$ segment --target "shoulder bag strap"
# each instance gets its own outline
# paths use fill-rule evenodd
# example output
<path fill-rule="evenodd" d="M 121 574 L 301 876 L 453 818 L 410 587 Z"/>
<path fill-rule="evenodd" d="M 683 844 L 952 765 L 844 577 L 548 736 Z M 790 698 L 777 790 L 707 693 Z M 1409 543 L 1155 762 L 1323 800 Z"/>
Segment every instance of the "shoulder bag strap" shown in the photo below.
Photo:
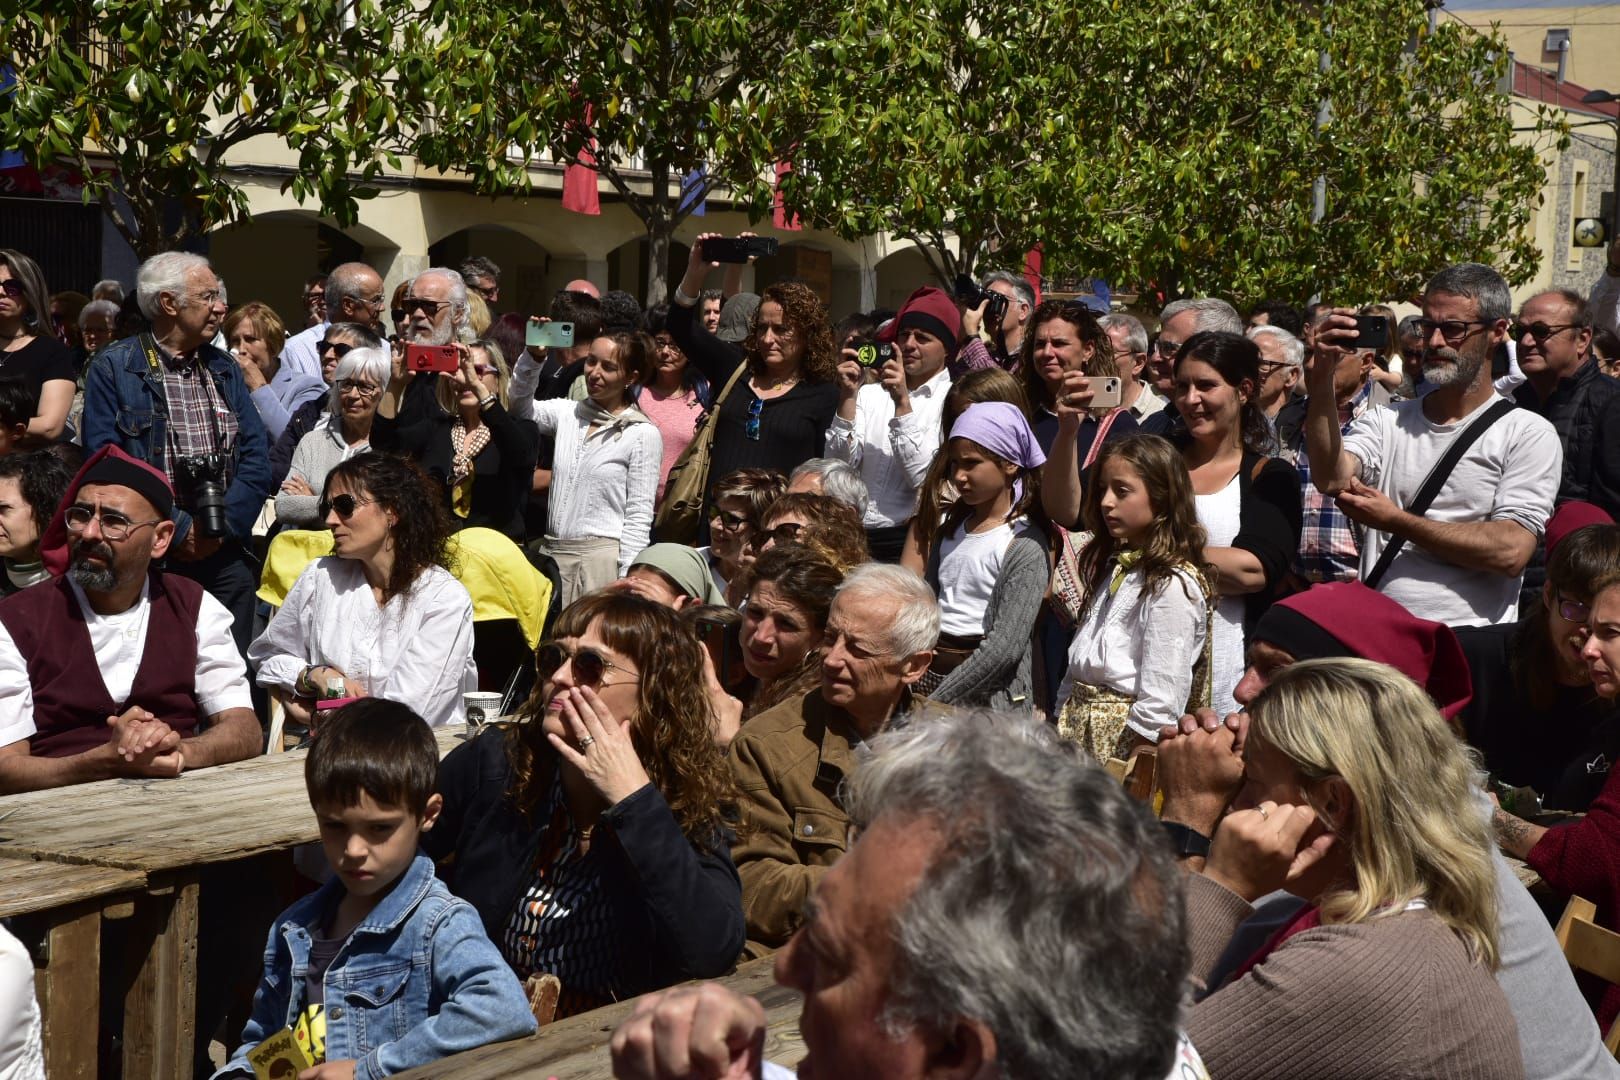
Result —
<path fill-rule="evenodd" d="M 1080 467 L 1082 473 L 1093 464 L 1101 449 L 1109 430 L 1123 409 L 1115 409 L 1100 421 L 1094 438 Z"/>
<path fill-rule="evenodd" d="M 1492 425 L 1516 407 L 1513 401 L 1503 398 L 1497 401 L 1486 413 L 1464 430 L 1457 434 L 1425 479 L 1406 511 L 1416 516 L 1424 516 L 1463 455 Z M 1376 563 L 1363 582 L 1375 590 L 1406 543 L 1405 537 L 1392 536 Z"/>

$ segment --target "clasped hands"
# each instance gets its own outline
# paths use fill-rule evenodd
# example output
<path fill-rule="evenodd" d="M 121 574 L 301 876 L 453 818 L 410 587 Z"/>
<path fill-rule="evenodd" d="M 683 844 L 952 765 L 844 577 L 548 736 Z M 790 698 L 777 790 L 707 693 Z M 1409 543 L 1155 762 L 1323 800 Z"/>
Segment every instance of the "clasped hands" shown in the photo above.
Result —
<path fill-rule="evenodd" d="M 111 757 L 114 775 L 148 777 L 176 777 L 185 769 L 181 736 L 166 723 L 144 709 L 135 705 L 120 715 L 107 717 L 109 732 L 103 751 Z"/>

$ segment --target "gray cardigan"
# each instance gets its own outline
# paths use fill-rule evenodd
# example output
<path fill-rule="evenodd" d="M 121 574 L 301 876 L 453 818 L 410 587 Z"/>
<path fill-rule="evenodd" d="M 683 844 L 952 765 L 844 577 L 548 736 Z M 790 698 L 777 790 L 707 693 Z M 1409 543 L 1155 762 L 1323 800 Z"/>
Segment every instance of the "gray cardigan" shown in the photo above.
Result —
<path fill-rule="evenodd" d="M 1037 616 L 1051 579 L 1048 537 L 1038 527 L 1026 525 L 1008 546 L 985 612 L 983 640 L 970 657 L 946 676 L 929 699 L 943 704 L 1026 710 L 1033 708 L 1032 639 Z M 937 588 L 940 543 L 936 542 L 929 556 L 928 573 L 930 583 Z"/>
<path fill-rule="evenodd" d="M 294 495 L 281 492 L 274 497 L 278 524 L 291 528 L 306 529 L 322 527 L 318 506 L 327 474 L 341 462 L 367 448 L 365 444 L 351 449 L 343 439 L 340 422 L 328 414 L 318 427 L 302 436 L 295 448 L 288 474 L 302 477 L 317 494 L 312 496 Z"/>

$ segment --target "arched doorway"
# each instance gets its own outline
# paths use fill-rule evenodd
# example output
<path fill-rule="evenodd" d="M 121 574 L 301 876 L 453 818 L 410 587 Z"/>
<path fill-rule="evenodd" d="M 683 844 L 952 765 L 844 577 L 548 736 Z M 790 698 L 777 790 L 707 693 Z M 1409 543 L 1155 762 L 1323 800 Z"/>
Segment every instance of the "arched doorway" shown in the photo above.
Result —
<path fill-rule="evenodd" d="M 501 269 L 499 300 L 493 305 L 497 313 L 542 314 L 547 311 L 556 286 L 550 285 L 553 257 L 547 248 L 517 230 L 498 225 L 476 225 L 447 235 L 429 247 L 430 265 L 457 269 L 466 258 L 476 255 L 490 259 Z"/>
<path fill-rule="evenodd" d="M 395 247 L 387 238 L 361 225 L 342 231 L 312 213 L 300 211 L 278 211 L 254 216 L 250 221 L 219 228 L 209 235 L 207 254 L 225 283 L 232 308 L 254 299 L 267 304 L 280 314 L 292 334 L 306 326 L 302 301 L 303 286 L 312 275 L 326 273 L 343 262 L 362 261 L 378 267 L 386 266 Z"/>

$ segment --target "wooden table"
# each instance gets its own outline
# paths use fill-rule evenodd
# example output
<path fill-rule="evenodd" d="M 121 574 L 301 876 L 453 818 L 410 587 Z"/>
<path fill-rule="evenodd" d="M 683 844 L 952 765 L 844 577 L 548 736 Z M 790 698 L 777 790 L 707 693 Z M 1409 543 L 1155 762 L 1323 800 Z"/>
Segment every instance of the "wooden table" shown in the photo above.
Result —
<path fill-rule="evenodd" d="M 195 1023 L 198 868 L 318 841 L 319 833 L 303 782 L 306 751 L 293 751 L 190 772 L 173 779 L 117 779 L 0 798 L 0 868 L 27 860 L 130 873 L 137 882 L 132 929 L 145 954 L 125 999 L 123 1074 L 126 1080 L 173 1080 L 190 1076 Z M 460 726 L 435 730 L 441 756 L 466 738 Z"/>
<path fill-rule="evenodd" d="M 563 1080 L 607 1080 L 612 1076 L 609 1041 L 618 1024 L 633 1011 L 636 998 L 557 1021 L 530 1038 L 496 1044 L 447 1058 L 433 1064 L 397 1074 L 400 1080 L 488 1080 L 511 1077 L 530 1077 L 541 1080 L 554 1075 Z M 766 1059 L 792 1069 L 806 1054 L 798 1028 L 801 994 L 775 984 L 772 972 L 774 960 L 769 957 L 743 964 L 734 974 L 716 981 L 740 993 L 758 998 L 767 1011 Z"/>

